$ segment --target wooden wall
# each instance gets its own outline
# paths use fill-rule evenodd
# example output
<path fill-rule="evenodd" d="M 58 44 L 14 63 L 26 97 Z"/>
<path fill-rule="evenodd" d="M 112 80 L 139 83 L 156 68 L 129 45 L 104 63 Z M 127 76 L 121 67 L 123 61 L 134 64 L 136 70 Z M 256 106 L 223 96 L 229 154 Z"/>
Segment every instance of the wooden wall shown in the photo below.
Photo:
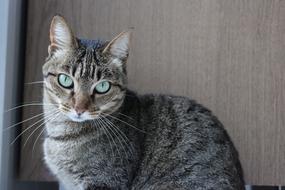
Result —
<path fill-rule="evenodd" d="M 41 68 L 47 53 L 49 23 L 53 15 L 59 13 L 67 19 L 77 36 L 85 38 L 96 38 L 109 39 L 124 30 L 134 26 L 134 32 L 130 58 L 128 63 L 129 81 L 129 87 L 143 93 L 148 92 L 167 93 L 188 96 L 197 100 L 212 109 L 224 124 L 239 151 L 245 174 L 247 184 L 264 184 L 268 185 L 285 184 L 285 62 L 285 0 L 83 0 L 28 0 L 27 43 L 25 73 L 25 82 L 42 80 Z M 43 163 L 41 152 L 41 138 L 37 143 L 33 152 L 32 147 L 41 130 L 37 130 L 31 137 L 26 146 L 22 146 L 20 172 L 20 180 L 50 180 Z M 41 85 L 25 85 L 24 102 L 41 101 Z M 24 118 L 40 112 L 40 108 L 36 106 L 24 109 Z M 22 139 L 22 145 L 31 133 L 32 129 L 25 134 Z M 27 127 L 32 123 L 28 123 L 22 127 Z"/>

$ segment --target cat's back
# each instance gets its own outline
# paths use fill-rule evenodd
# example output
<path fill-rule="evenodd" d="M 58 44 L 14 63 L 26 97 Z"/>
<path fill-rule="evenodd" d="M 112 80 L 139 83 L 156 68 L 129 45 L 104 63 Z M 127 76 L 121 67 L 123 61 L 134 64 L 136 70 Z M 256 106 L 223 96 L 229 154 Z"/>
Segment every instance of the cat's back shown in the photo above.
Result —
<path fill-rule="evenodd" d="M 139 97 L 140 103 L 140 123 L 146 132 L 144 146 L 143 159 L 136 179 L 135 180 L 133 189 L 160 189 L 164 186 L 168 189 L 214 189 L 218 187 L 221 189 L 243 189 L 242 172 L 238 158 L 238 155 L 226 131 L 220 122 L 208 109 L 194 101 L 186 97 L 166 95 L 144 95 Z"/>
<path fill-rule="evenodd" d="M 187 97 L 181 96 L 168 95 L 158 94 L 148 94 L 139 96 L 142 122 L 147 122 L 151 121 L 155 123 L 148 123 L 147 130 L 157 130 L 160 128 L 160 130 L 183 130 L 185 133 L 193 128 L 198 128 L 199 131 L 206 130 L 203 132 L 217 130 L 223 132 L 225 131 L 223 126 L 216 117 L 212 113 L 209 109 L 198 103 L 194 100 Z M 163 124 L 162 128 L 156 125 Z"/>

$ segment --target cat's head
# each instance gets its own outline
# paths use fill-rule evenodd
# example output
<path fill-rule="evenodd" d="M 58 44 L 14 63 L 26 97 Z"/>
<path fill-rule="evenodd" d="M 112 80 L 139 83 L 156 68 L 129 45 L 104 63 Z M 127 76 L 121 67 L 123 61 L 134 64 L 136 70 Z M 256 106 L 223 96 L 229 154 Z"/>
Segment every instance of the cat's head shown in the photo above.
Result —
<path fill-rule="evenodd" d="M 43 72 L 45 84 L 44 89 L 46 102 L 57 105 L 57 108 L 71 120 L 78 122 L 95 119 L 101 114 L 110 114 L 118 110 L 122 104 L 125 96 L 127 79 L 126 72 L 126 63 L 129 52 L 130 32 L 123 32 L 109 42 L 101 42 L 97 40 L 81 40 L 75 37 L 67 23 L 61 16 L 55 16 L 51 22 L 50 31 L 50 44 L 48 48 L 49 55 L 43 67 Z"/>

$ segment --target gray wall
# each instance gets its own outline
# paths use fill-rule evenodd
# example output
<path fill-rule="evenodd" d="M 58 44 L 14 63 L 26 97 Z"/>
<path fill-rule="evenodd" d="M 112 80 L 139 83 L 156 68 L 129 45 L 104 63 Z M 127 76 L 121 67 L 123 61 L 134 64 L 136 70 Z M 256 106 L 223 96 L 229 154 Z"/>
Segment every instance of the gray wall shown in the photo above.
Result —
<path fill-rule="evenodd" d="M 0 43 L 0 92 L 0 112 L 2 113 L 4 109 L 4 96 L 5 82 L 4 84 L 6 65 L 6 56 L 7 34 L 7 30 L 8 10 L 8 0 L 3 0 L 0 7 L 0 19 L 1 17 L 0 21 Z M 3 140 L 2 136 L 3 136 L 2 130 L 1 129 L 0 131 L 0 171 L 3 171 L 2 166 L 2 154 L 3 145 L 2 140 Z M 2 129 L 3 127 L 3 114 L 0 114 L 0 128 Z M 3 172 L 1 172 L 0 175 L 1 183 L 3 186 L 3 180 L 2 182 L 3 176 Z"/>

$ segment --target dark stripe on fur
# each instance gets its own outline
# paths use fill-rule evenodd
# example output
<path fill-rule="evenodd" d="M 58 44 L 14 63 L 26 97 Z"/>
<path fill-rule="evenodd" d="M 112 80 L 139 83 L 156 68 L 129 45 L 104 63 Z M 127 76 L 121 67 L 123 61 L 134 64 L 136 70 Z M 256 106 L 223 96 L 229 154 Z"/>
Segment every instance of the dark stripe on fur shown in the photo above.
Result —
<path fill-rule="evenodd" d="M 75 73 L 77 69 L 77 64 L 75 64 L 72 66 L 72 69 L 71 73 L 72 71 L 72 76 L 75 77 Z"/>
<path fill-rule="evenodd" d="M 96 71 L 96 67 L 93 63 L 92 67 L 91 76 L 92 79 L 94 79 L 95 71 Z"/>
<path fill-rule="evenodd" d="M 97 71 L 96 75 L 98 82 L 100 80 L 102 75 L 102 71 L 99 69 L 97 69 Z"/>

